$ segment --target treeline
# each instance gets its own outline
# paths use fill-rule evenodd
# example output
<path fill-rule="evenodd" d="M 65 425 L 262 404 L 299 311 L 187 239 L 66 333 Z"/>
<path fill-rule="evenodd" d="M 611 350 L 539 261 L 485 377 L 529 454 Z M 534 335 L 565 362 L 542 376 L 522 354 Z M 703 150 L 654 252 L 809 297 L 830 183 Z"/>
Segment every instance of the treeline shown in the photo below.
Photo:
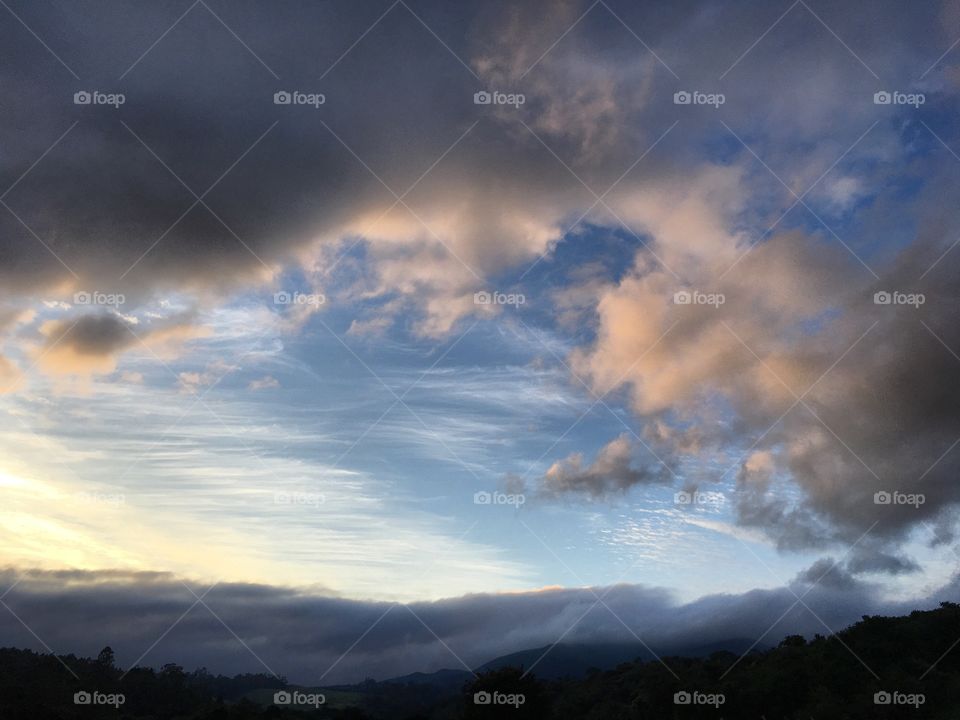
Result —
<path fill-rule="evenodd" d="M 369 681 L 318 709 L 300 710 L 271 704 L 274 691 L 296 691 L 284 679 L 262 674 L 219 676 L 202 669 L 187 673 L 175 664 L 159 669 L 135 668 L 126 673 L 115 666 L 112 650 L 105 648 L 96 659 L 40 654 L 24 650 L 0 649 L 0 717 L 4 720 L 72 720 L 76 718 L 120 718 L 162 720 L 245 720 L 251 718 L 330 718 L 337 720 L 471 720 L 505 718 L 515 720 L 654 720 L 693 718 L 752 720 L 880 720 L 903 717 L 921 720 L 955 720 L 960 717 L 960 605 L 943 602 L 938 610 L 914 612 L 905 617 L 868 617 L 835 635 L 807 640 L 799 635 L 785 638 L 776 648 L 742 657 L 723 651 L 704 658 L 665 658 L 661 661 L 626 663 L 610 671 L 592 671 L 583 679 L 543 682 L 519 668 L 504 668 L 484 673 L 458 691 Z M 77 704 L 75 694 L 99 692 L 99 703 Z"/>
<path fill-rule="evenodd" d="M 534 684 L 517 669 L 484 676 L 464 691 L 465 718 L 521 718 L 597 720 L 661 720 L 675 718 L 701 718 L 751 720 L 874 720 L 897 718 L 956 720 L 960 717 L 960 605 L 943 602 L 938 610 L 914 612 L 905 617 L 868 617 L 831 637 L 817 636 L 809 642 L 801 636 L 786 637 L 776 648 L 742 657 L 723 651 L 706 658 L 665 658 L 663 663 L 657 661 L 628 663 L 606 672 L 594 671 L 582 680 Z M 507 695 L 532 692 L 523 705 L 475 706 L 472 695 L 478 689 Z"/>
<path fill-rule="evenodd" d="M 113 651 L 107 646 L 96 659 L 80 658 L 73 655 L 57 656 L 10 648 L 0 649 L 0 717 L 4 720 L 61 720 L 113 718 L 208 720 L 245 720 L 255 718 L 304 718 L 303 714 L 293 709 L 262 705 L 245 698 L 254 691 L 269 697 L 269 693 L 289 687 L 286 680 L 266 674 L 245 674 L 228 677 L 212 674 L 202 668 L 189 673 L 176 664 L 165 665 L 158 671 L 151 668 L 137 667 L 126 672 L 115 666 Z M 367 716 L 356 711 L 325 710 L 323 716 L 346 720 L 365 720 Z"/>

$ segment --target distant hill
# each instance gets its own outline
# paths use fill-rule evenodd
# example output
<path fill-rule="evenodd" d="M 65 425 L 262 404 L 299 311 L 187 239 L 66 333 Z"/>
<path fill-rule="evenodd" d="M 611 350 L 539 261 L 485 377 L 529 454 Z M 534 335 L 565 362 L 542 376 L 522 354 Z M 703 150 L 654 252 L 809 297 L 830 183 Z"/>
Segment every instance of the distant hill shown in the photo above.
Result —
<path fill-rule="evenodd" d="M 740 655 L 752 649 L 757 652 L 767 650 L 770 646 L 745 639 L 732 639 L 707 645 L 670 647 L 659 649 L 656 656 L 641 643 L 602 644 L 560 644 L 527 649 L 494 658 L 475 668 L 476 674 L 507 667 L 526 669 L 533 667 L 536 677 L 553 680 L 584 678 L 590 670 L 609 670 L 628 662 L 648 662 L 659 657 L 706 657 L 716 652 L 725 651 Z M 431 673 L 418 672 L 385 680 L 380 683 L 407 685 L 429 685 L 435 687 L 459 687 L 474 676 L 468 671 L 455 669 L 442 669 Z M 355 691 L 360 685 L 341 686 Z"/>
<path fill-rule="evenodd" d="M 787 636 L 777 647 L 743 654 L 749 643 L 741 640 L 663 652 L 662 661 L 651 661 L 649 651 L 635 645 L 557 645 L 530 674 L 521 669 L 544 653 L 541 647 L 493 659 L 478 669 L 478 677 L 461 670 L 415 673 L 381 682 L 369 680 L 357 685 L 319 688 L 297 688 L 269 675 L 214 676 L 203 669 L 187 673 L 178 665 L 123 670 L 115 665 L 112 651 L 105 647 L 97 659 L 57 656 L 16 649 L 0 649 L 0 719 L 5 720 L 81 720 L 124 717 L 130 720 L 302 720 L 307 717 L 337 720 L 459 720 L 507 718 L 514 720 L 656 720 L 664 718 L 730 718 L 815 720 L 958 720 L 960 714 L 960 604 L 942 603 L 940 608 L 899 617 L 866 616 L 859 623 L 828 637 Z M 274 694 L 319 693 L 326 694 L 326 702 L 316 709 L 272 705 Z M 125 698 L 119 706 L 76 703 L 75 697 L 99 693 L 100 698 Z M 475 702 L 474 695 L 525 698 L 517 705 Z"/>
<path fill-rule="evenodd" d="M 407 685 L 428 685 L 439 687 L 459 688 L 473 677 L 473 674 L 465 670 L 447 669 L 442 669 L 435 672 L 429 673 L 418 672 L 385 680 L 384 683 Z"/>
<path fill-rule="evenodd" d="M 609 670 L 628 662 L 647 662 L 660 657 L 678 656 L 683 657 L 706 657 L 715 652 L 724 651 L 740 654 L 746 653 L 754 644 L 752 640 L 733 639 L 708 645 L 656 649 L 656 654 L 640 643 L 608 644 L 561 644 L 519 651 L 490 660 L 477 669 L 478 673 L 508 667 L 528 669 L 532 667 L 537 677 L 547 679 L 582 678 L 591 670 Z M 757 645 L 754 650 L 766 650 L 769 646 Z"/>

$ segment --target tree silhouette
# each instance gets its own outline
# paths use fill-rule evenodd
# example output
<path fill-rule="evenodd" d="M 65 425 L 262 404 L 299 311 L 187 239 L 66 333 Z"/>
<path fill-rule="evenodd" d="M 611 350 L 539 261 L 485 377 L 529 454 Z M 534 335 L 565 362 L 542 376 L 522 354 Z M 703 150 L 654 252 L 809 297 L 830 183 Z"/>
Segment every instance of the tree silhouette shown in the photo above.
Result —
<path fill-rule="evenodd" d="M 98 665 L 109 669 L 113 669 L 115 660 L 114 652 L 110 646 L 106 646 L 99 653 L 96 661 Z"/>

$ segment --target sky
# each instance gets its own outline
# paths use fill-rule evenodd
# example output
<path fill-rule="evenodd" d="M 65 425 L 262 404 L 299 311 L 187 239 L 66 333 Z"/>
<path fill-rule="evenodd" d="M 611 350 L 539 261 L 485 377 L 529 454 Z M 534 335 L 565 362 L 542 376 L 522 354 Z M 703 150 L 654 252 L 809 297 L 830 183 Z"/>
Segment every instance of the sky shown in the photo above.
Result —
<path fill-rule="evenodd" d="M 960 229 L 952 199 L 960 188 L 960 3 L 678 2 L 312 2 L 9 3 L 1 7 L 0 200 L 0 642 L 94 654 L 111 637 L 121 663 L 170 661 L 343 680 L 479 663 L 498 653 L 565 640 L 652 638 L 664 642 L 837 630 L 869 610 L 911 609 L 956 596 L 960 338 L 957 314 Z M 64 609 L 97 622 L 97 633 L 73 630 Z M 148 597 L 157 622 L 133 622 Z"/>

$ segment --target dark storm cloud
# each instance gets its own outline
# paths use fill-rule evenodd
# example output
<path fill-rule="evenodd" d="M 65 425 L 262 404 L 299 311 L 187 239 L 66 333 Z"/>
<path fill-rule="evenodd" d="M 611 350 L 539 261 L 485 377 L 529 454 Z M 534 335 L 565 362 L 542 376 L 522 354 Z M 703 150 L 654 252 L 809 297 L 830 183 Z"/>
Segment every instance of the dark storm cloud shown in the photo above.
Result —
<path fill-rule="evenodd" d="M 105 645 L 113 646 L 122 667 L 138 662 L 154 666 L 171 662 L 223 672 L 275 672 L 301 683 L 356 681 L 448 667 L 476 666 L 501 654 L 551 644 L 566 632 L 565 642 L 638 642 L 610 611 L 614 612 L 655 650 L 691 648 L 734 639 L 775 643 L 788 633 L 827 633 L 820 621 L 799 605 L 788 611 L 798 595 L 835 631 L 866 613 L 902 611 L 904 607 L 877 602 L 871 587 L 848 579 L 838 584 L 826 560 L 797 579 L 796 587 L 708 597 L 682 605 L 661 589 L 622 585 L 609 588 L 557 590 L 498 595 L 478 595 L 406 605 L 349 600 L 277 587 L 231 583 L 208 587 L 189 581 L 192 593 L 176 578 L 166 573 L 7 571 L 1 575 L 5 589 L 20 580 L 3 599 L 12 611 L 56 652 L 95 655 Z M 0 612 L 0 645 L 42 648 L 9 611 Z M 598 603 L 594 591 L 610 609 Z"/>
<path fill-rule="evenodd" d="M 317 242 L 378 238 L 385 232 L 373 221 L 403 193 L 478 120 L 483 122 L 403 200 L 432 224 L 428 231 L 402 206 L 382 221 L 388 226 L 400 216 L 411 247 L 433 244 L 439 256 L 467 272 L 436 239 L 434 233 L 477 274 L 499 269 L 507 260 L 531 257 L 547 247 L 538 230 L 516 247 L 508 241 L 526 231 L 513 225 L 511 197 L 536 187 L 536 197 L 527 197 L 531 211 L 556 203 L 543 194 L 548 188 L 565 194 L 577 181 L 557 176 L 555 162 L 532 137 L 504 141 L 493 112 L 473 104 L 473 95 L 484 84 L 430 33 L 436 32 L 470 62 L 466 37 L 475 19 L 471 12 L 451 14 L 446 3 L 415 4 L 417 14 L 397 5 L 348 53 L 351 43 L 372 26 L 390 4 L 296 4 L 195 5 L 155 47 L 150 46 L 186 8 L 144 5 L 132 13 L 126 4 L 105 2 L 80 15 L 69 2 L 45 7 L 13 6 L 39 36 L 50 40 L 68 71 L 18 23 L 3 24 L 4 83 L 18 100 L 0 123 L 2 135 L 15 139 L 0 168 L 6 210 L 1 218 L 4 286 L 11 292 L 51 291 L 66 283 L 126 294 L 131 302 L 155 289 L 230 291 L 270 277 Z M 126 100 L 119 108 L 73 104 L 75 91 L 123 92 Z M 319 107 L 274 105 L 275 91 L 322 93 L 327 101 Z M 451 205 L 471 206 L 447 228 L 435 217 Z M 237 32 L 243 44 L 213 15 L 214 11 Z M 476 28 L 477 42 L 495 27 Z M 501 186 L 482 187 L 496 177 Z"/>
<path fill-rule="evenodd" d="M 797 576 L 796 581 L 803 584 L 818 584 L 824 587 L 832 588 L 843 591 L 848 591 L 857 587 L 857 582 L 852 574 L 848 573 L 831 558 L 823 558 L 812 565 Z"/>
<path fill-rule="evenodd" d="M 16 215 L 0 215 L 4 286 L 10 291 L 52 290 L 65 281 L 137 296 L 160 288 L 231 291 L 267 278 L 317 242 L 390 236 L 372 221 L 395 200 L 383 183 L 402 194 L 477 120 L 480 124 L 404 199 L 431 227 L 427 231 L 403 209 L 405 255 L 372 253 L 381 290 L 430 290 L 425 297 L 458 295 L 479 282 L 434 238 L 434 232 L 471 270 L 484 275 L 547 251 L 566 218 L 574 219 L 596 200 L 560 162 L 566 162 L 597 191 L 608 186 L 676 120 L 683 119 L 683 139 L 670 137 L 623 181 L 626 188 L 680 175 L 700 161 L 697 138 L 717 125 L 707 113 L 678 113 L 670 98 L 685 83 L 702 83 L 736 58 L 763 30 L 763 3 L 723 11 L 683 2 L 668 11 L 617 3 L 592 9 L 577 31 L 552 45 L 588 7 L 585 3 L 476 3 L 417 2 L 392 6 L 388 3 L 212 3 L 181 7 L 104 2 L 87 4 L 10 5 L 63 62 L 17 22 L 4 23 L 2 77 L 12 101 L 0 121 L 0 132 L 15 139 L 0 165 L 4 201 Z M 727 94 L 764 92 L 770 84 L 759 80 L 773 57 L 788 53 L 799 77 L 826 54 L 835 60 L 836 94 L 816 89 L 763 98 L 802 138 L 819 131 L 823 123 L 798 121 L 800 106 L 819 121 L 839 112 L 844 87 L 873 79 L 799 7 L 776 43 L 759 44 L 722 86 Z M 883 68 L 892 49 L 843 12 L 828 14 L 869 62 Z M 462 276 L 453 288 L 432 275 L 401 282 L 395 275 L 417 265 L 425 243 Z M 933 12 L 900 13 L 891 3 L 873 8 L 875 21 L 911 33 L 939 22 Z M 485 87 L 525 93 L 529 101 L 520 111 L 473 105 L 473 93 Z M 273 105 L 274 91 L 299 90 L 327 96 L 320 108 Z M 73 105 L 73 94 L 80 90 L 125 93 L 121 107 Z M 727 105 L 725 118 L 739 127 L 756 116 L 756 97 Z M 857 126 L 868 105 L 842 108 L 847 127 Z M 896 47 L 903 65 L 913 62 L 917 49 L 907 44 Z M 722 43 L 709 29 L 715 21 L 725 26 Z M 558 161 L 519 120 L 548 141 Z M 662 61 L 634 37 L 638 30 Z M 448 319 L 428 331 L 445 331 Z"/>
<path fill-rule="evenodd" d="M 273 105 L 273 92 L 286 88 L 313 91 L 320 68 L 332 63 L 344 32 L 363 29 L 365 11 L 335 26 L 328 8 L 306 3 L 295 27 L 291 16 L 250 6 L 250 15 L 232 18 L 250 42 L 284 72 L 278 81 L 202 6 L 197 6 L 124 77 L 117 79 L 149 46 L 183 11 L 171 7 L 145 6 L 132 15 L 106 2 L 92 16 L 79 18 L 62 4 L 40 12 L 21 9 L 41 36 L 63 38 L 62 55 L 83 79 L 76 80 L 45 53 L 30 35 L 8 23 L 3 30 L 12 57 L 4 72 L 19 79 L 21 102 L 3 126 L 4 135 L 22 138 L 3 173 L 9 185 L 74 122 L 78 124 L 4 199 L 70 268 L 86 279 L 133 294 L 144 286 L 229 287 L 264 270 L 253 253 L 273 263 L 299 242 L 343 221 L 344 210 L 383 198 L 385 191 L 320 123 L 334 123 L 371 158 L 384 154 L 392 138 L 372 134 L 361 139 L 343 129 L 354 115 L 375 113 L 374 105 L 350 91 L 351 103 L 344 102 L 345 91 L 360 83 L 373 91 L 377 57 L 358 67 L 361 57 L 323 85 L 331 103 L 321 110 Z M 12 216 L 4 217 L 10 268 L 21 267 L 19 281 L 25 285 L 43 274 L 55 281 L 66 272 Z M 119 109 L 73 105 L 76 89 L 124 92 L 127 100 Z M 414 91 L 405 97 L 396 92 L 378 104 L 427 120 Z M 207 191 L 202 204 L 197 204 L 162 240 L 158 239 Z M 149 255 L 125 279 L 119 277 L 150 249 Z M 169 173 L 133 133 L 170 166 Z M 267 11 L 272 23 L 256 23 Z M 379 173 L 389 177 L 391 168 L 380 165 Z"/>
<path fill-rule="evenodd" d="M 84 316 L 78 320 L 70 333 L 66 334 L 68 328 L 61 325 L 52 330 L 51 334 L 58 339 L 63 335 L 61 342 L 66 346 L 71 347 L 80 355 L 109 355 L 136 342 L 136 339 L 127 328 L 128 323 L 116 315 L 104 314 L 106 315 Z"/>
<path fill-rule="evenodd" d="M 880 551 L 871 551 L 859 548 L 852 552 L 845 565 L 852 574 L 859 574 L 863 572 L 881 572 L 891 574 L 904 574 L 919 571 L 921 567 L 911 558 L 899 555 L 895 555 Z"/>
<path fill-rule="evenodd" d="M 911 248 L 877 281 L 865 285 L 844 303 L 842 319 L 823 336 L 835 360 L 864 333 L 869 333 L 843 359 L 764 440 L 760 447 L 785 446 L 786 466 L 807 495 L 804 508 L 793 508 L 786 500 L 741 477 L 738 509 L 744 522 L 773 528 L 780 524 L 784 545 L 804 545 L 799 533 L 818 534 L 816 518 L 832 522 L 849 543 L 870 529 L 871 536 L 897 538 L 922 522 L 935 522 L 943 512 L 953 512 L 959 499 L 956 478 L 960 468 L 960 456 L 952 452 L 960 433 L 960 389 L 953 380 L 960 367 L 955 348 L 960 348 L 960 327 L 958 323 L 960 259 L 949 254 L 922 278 L 946 248 L 943 242 Z M 923 293 L 925 303 L 918 307 L 874 304 L 875 292 Z M 752 432 L 762 432 L 780 413 L 758 418 Z M 824 359 L 813 362 L 824 372 L 831 365 Z M 893 571 L 903 570 L 903 564 L 887 564 Z M 807 388 L 801 384 L 795 391 L 798 395 Z"/>
<path fill-rule="evenodd" d="M 46 371 L 56 375 L 68 375 L 85 376 L 112 372 L 121 353 L 132 348 L 141 348 L 156 359 L 174 355 L 182 344 L 205 334 L 205 330 L 196 324 L 194 314 L 186 312 L 159 319 L 151 319 L 141 324 L 116 313 L 106 313 L 83 315 L 75 319 L 69 318 L 45 322 L 38 328 L 43 341 L 39 349 L 35 351 L 36 363 Z"/>

